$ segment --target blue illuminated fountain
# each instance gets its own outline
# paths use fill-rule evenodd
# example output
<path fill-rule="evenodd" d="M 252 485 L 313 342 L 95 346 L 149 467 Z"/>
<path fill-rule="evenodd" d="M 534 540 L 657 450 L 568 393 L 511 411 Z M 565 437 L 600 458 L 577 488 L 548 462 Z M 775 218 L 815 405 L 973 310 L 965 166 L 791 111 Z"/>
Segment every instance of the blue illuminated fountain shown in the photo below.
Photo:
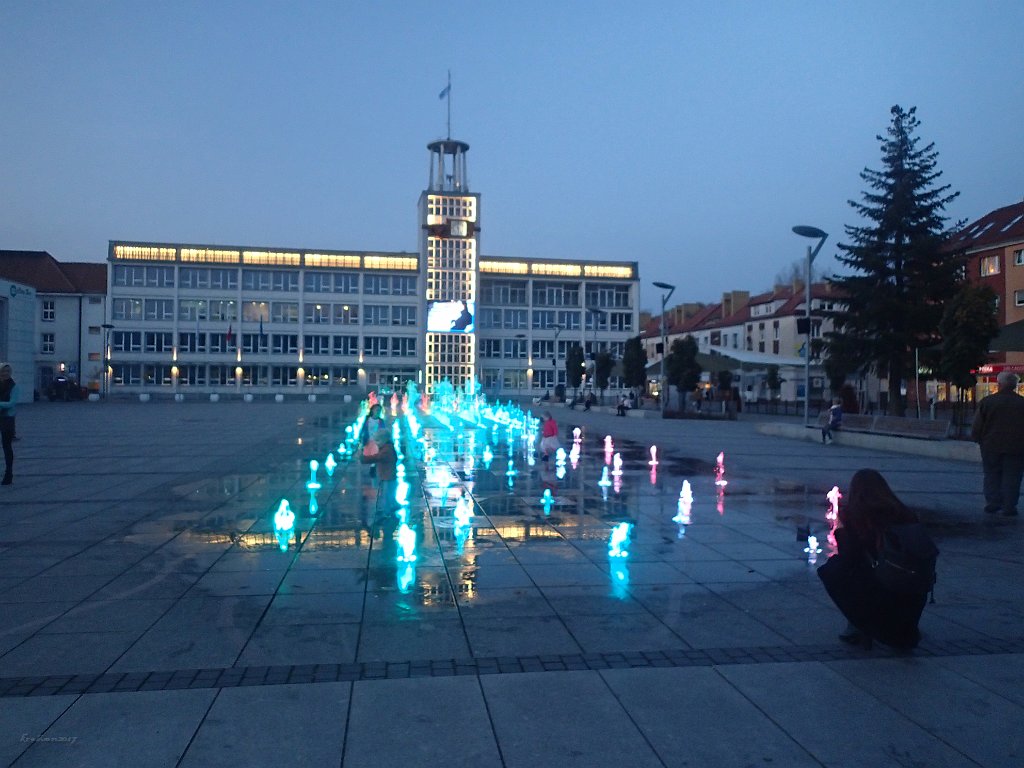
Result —
<path fill-rule="evenodd" d="M 543 493 L 541 500 L 541 503 L 543 510 L 545 516 L 549 516 L 552 507 L 555 501 L 550 488 L 546 488 Z"/>
<path fill-rule="evenodd" d="M 609 541 L 608 550 L 608 556 L 611 558 L 624 558 L 628 557 L 628 549 L 630 541 L 630 533 L 633 526 L 627 522 L 622 522 L 613 527 Z"/>
<path fill-rule="evenodd" d="M 328 455 L 324 462 L 325 471 L 329 477 L 333 477 L 334 472 L 337 466 L 337 462 L 334 458 L 333 452 L 328 454 Z"/>
<path fill-rule="evenodd" d="M 289 544 L 294 530 L 295 516 L 291 509 L 288 501 L 282 498 L 273 517 L 274 528 L 279 547 L 283 553 L 288 550 Z"/>
<path fill-rule="evenodd" d="M 416 551 L 416 535 L 414 530 L 406 523 L 401 523 L 398 529 L 396 538 L 398 543 L 399 551 L 397 558 L 398 562 L 414 562 L 417 558 Z"/>
<path fill-rule="evenodd" d="M 318 490 L 322 487 L 317 478 L 317 474 L 319 467 L 319 462 L 315 459 L 309 461 L 310 476 L 309 480 L 306 484 L 306 488 L 312 492 Z"/>

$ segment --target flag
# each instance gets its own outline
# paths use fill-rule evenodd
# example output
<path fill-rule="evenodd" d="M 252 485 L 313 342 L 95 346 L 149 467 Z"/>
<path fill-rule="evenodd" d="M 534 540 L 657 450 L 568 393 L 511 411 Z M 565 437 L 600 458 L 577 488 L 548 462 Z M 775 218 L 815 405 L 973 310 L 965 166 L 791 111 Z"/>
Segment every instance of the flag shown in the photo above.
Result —
<path fill-rule="evenodd" d="M 449 83 L 438 95 L 439 100 L 443 100 L 450 92 L 451 84 Z"/>
<path fill-rule="evenodd" d="M 229 323 L 229 327 L 226 334 L 226 342 L 229 344 L 233 343 L 233 336 L 234 336 L 231 323 Z"/>
<path fill-rule="evenodd" d="M 265 336 L 264 332 L 263 319 L 261 314 L 259 321 L 259 336 L 262 341 Z"/>

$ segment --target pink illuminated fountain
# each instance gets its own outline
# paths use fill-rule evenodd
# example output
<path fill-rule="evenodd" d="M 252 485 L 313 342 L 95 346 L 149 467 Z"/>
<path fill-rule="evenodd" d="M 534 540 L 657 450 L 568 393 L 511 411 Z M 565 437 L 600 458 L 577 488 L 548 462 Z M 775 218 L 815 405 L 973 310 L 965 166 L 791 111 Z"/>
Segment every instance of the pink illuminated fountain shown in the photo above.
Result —
<path fill-rule="evenodd" d="M 615 453 L 613 460 L 613 468 L 612 475 L 618 477 L 622 476 L 622 469 L 623 461 L 620 453 Z"/>
<path fill-rule="evenodd" d="M 835 486 L 826 494 L 829 504 L 829 509 L 826 513 L 826 519 L 829 523 L 830 527 L 827 537 L 828 544 L 834 549 L 837 545 L 834 533 L 838 525 L 839 500 L 843 497 L 837 485 Z"/>
<path fill-rule="evenodd" d="M 715 485 L 721 487 L 727 486 L 728 482 L 725 478 L 724 452 L 720 452 L 717 456 L 715 474 Z"/>
<path fill-rule="evenodd" d="M 651 457 L 650 461 L 648 462 L 650 466 L 655 467 L 659 464 L 657 457 L 657 445 L 652 445 L 650 449 L 650 453 Z"/>

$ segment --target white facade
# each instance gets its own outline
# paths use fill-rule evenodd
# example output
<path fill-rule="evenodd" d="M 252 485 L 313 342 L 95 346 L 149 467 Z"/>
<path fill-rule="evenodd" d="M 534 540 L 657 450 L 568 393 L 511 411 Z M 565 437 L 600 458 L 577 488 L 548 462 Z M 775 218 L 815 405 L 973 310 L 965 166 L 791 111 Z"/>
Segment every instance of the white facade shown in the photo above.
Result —
<path fill-rule="evenodd" d="M 111 242 L 109 254 L 109 392 L 219 393 L 266 392 L 352 393 L 370 388 L 397 386 L 420 377 L 423 357 L 423 314 L 422 277 L 417 254 L 172 244 Z"/>
<path fill-rule="evenodd" d="M 35 325 L 37 301 L 35 288 L 6 280 L 0 278 L 0 361 L 9 363 L 12 367 L 14 380 L 18 382 L 19 402 L 32 402 L 33 398 L 32 374 L 35 349 Z"/>
<path fill-rule="evenodd" d="M 94 391 L 99 391 L 102 377 L 103 324 L 105 320 L 106 297 L 102 295 L 40 293 L 37 296 L 35 336 L 35 387 L 42 393 L 56 375 L 65 374 Z"/>

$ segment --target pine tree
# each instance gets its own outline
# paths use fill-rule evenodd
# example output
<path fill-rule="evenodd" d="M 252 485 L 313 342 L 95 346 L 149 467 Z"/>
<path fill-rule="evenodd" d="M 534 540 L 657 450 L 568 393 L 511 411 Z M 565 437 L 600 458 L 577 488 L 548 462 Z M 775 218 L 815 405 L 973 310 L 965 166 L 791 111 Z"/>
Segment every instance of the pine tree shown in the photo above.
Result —
<path fill-rule="evenodd" d="M 886 137 L 876 136 L 881 145 L 883 170 L 864 169 L 859 176 L 868 186 L 860 202 L 850 200 L 849 204 L 867 223 L 860 226 L 844 226 L 850 244 L 839 244 L 838 261 L 853 270 L 853 274 L 832 277 L 846 304 L 832 315 L 835 330 L 827 334 L 826 346 L 839 348 L 863 369 L 871 369 L 888 380 L 891 406 L 897 415 L 905 415 L 905 400 L 900 390 L 912 367 L 913 350 L 936 346 L 939 342 L 938 328 L 945 302 L 957 292 L 962 272 L 962 260 L 942 248 L 948 234 L 943 208 L 958 196 L 948 185 L 935 186 L 942 173 L 936 170 L 937 153 L 933 143 L 918 147 L 916 107 L 905 111 L 898 105 L 891 108 L 892 119 Z"/>

